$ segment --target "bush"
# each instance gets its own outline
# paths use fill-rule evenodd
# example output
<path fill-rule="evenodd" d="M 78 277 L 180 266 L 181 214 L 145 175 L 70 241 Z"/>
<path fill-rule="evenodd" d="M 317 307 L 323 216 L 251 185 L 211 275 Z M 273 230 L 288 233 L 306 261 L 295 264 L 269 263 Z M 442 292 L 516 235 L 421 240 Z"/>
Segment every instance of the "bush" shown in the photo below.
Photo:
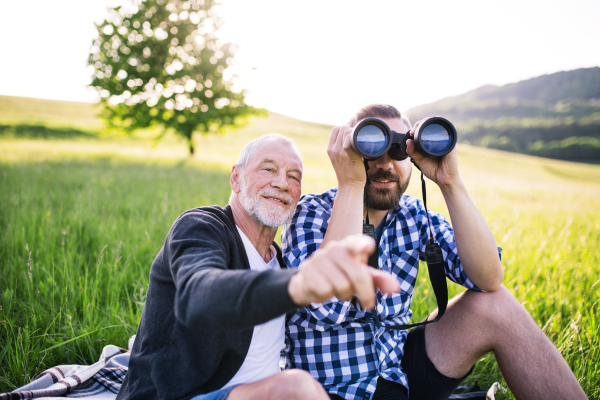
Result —
<path fill-rule="evenodd" d="M 18 124 L 16 125 L 0 125 L 0 137 L 28 138 L 35 139 L 65 138 L 88 137 L 96 137 L 93 133 L 71 128 L 54 128 L 41 125 Z"/>
<path fill-rule="evenodd" d="M 496 136 L 485 136 L 481 141 L 482 146 L 496 149 L 514 152 L 521 152 L 522 150 L 519 144 L 514 140 L 508 136 L 494 137 Z"/>
<path fill-rule="evenodd" d="M 537 141 L 531 144 L 528 150 L 529 154 L 545 157 L 568 160 L 596 160 L 600 159 L 600 139 L 592 137 L 571 137 L 563 140 L 549 141 L 550 142 Z"/>

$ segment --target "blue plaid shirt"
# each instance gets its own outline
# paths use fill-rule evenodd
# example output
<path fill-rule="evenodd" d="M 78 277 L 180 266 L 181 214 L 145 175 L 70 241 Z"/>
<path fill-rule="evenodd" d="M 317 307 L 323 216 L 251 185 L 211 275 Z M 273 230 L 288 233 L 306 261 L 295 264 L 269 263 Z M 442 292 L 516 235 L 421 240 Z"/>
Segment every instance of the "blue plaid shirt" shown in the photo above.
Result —
<path fill-rule="evenodd" d="M 369 399 L 375 391 L 378 377 L 401 384 L 408 388 L 407 377 L 400 365 L 408 332 L 388 329 L 375 325 L 371 311 L 349 302 L 333 298 L 328 301 L 299 309 L 288 317 L 286 331 L 287 368 L 299 368 L 307 371 L 324 386 L 327 391 L 348 399 Z M 404 195 L 397 206 L 389 211 L 383 223 L 385 227 L 378 244 L 379 260 L 379 269 L 389 272 L 398 278 L 401 288 L 399 293 L 391 295 L 377 294 L 376 311 L 383 325 L 409 324 L 412 314 L 410 307 L 414 287 L 418 273 L 419 259 L 424 259 L 425 246 L 428 242 L 427 217 L 421 201 L 414 197 Z M 322 242 L 326 232 L 337 189 L 333 188 L 320 195 L 304 195 L 301 199 L 291 221 L 282 234 L 284 259 L 289 267 L 298 268 L 304 259 L 317 250 Z M 459 261 L 452 228 L 442 215 L 429 211 L 435 239 L 442 249 L 445 261 L 445 271 L 448 278 L 466 288 L 479 290 L 467 277 Z"/>

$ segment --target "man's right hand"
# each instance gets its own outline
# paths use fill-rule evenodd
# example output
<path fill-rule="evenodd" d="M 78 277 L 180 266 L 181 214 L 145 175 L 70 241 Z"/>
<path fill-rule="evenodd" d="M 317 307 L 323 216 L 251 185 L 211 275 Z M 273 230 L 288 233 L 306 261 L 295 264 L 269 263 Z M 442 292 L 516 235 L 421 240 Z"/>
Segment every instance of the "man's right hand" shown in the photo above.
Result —
<path fill-rule="evenodd" d="M 288 291 L 294 303 L 300 306 L 323 302 L 335 296 L 343 300 L 350 300 L 354 295 L 358 296 L 361 306 L 366 309 L 372 309 L 375 305 L 377 288 L 383 293 L 393 294 L 399 291 L 400 287 L 398 281 L 390 274 L 373 268 L 366 265 L 369 255 L 375 250 L 375 244 L 372 239 L 364 235 L 351 235 L 340 241 L 330 242 L 318 250 L 302 264 L 297 274 L 292 277 L 288 285 Z"/>
<path fill-rule="evenodd" d="M 343 187 L 349 185 L 355 186 L 362 190 L 366 182 L 366 175 L 363 160 L 351 147 L 353 128 L 346 126 L 339 126 L 332 129 L 328 146 L 327 151 L 329 157 L 336 174 L 338 182 L 338 187 Z"/>

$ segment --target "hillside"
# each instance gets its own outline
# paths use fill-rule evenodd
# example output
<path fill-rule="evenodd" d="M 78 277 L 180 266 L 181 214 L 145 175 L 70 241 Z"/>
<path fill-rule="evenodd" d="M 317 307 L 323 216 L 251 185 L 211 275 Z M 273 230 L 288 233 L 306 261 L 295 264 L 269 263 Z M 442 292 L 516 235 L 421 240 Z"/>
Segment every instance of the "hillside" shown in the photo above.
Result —
<path fill-rule="evenodd" d="M 55 139 L 69 139 L 79 137 L 103 137 L 105 126 L 103 122 L 97 115 L 99 111 L 94 104 L 89 103 L 30 98 L 0 95 L 0 137 Z M 283 115 L 271 112 L 267 118 L 257 118 L 255 122 L 249 129 L 266 129 L 270 132 L 278 132 L 292 136 L 300 134 L 307 135 L 324 132 L 328 133 L 332 127 L 322 124 L 302 121 Z M 133 137 L 154 137 L 159 132 L 151 131 L 136 132 Z M 179 138 L 167 135 L 165 141 L 170 142 L 181 142 Z"/>
<path fill-rule="evenodd" d="M 600 162 L 600 67 L 554 73 L 499 87 L 487 85 L 461 95 L 440 100 L 436 102 L 411 109 L 406 112 L 413 122 L 427 116 L 438 115 L 448 117 L 459 129 L 459 141 L 463 143 L 539 156 L 578 161 Z M 103 123 L 98 117 L 94 104 L 7 96 L 0 96 L 0 136 L 31 138 L 68 138 L 93 136 L 103 132 Z M 267 119 L 257 125 L 262 129 L 268 127 L 287 134 L 305 134 L 330 130 L 324 125 L 297 121 L 289 117 L 272 113 Z M 138 136 L 156 136 L 156 132 L 141 132 Z"/>
<path fill-rule="evenodd" d="M 487 85 L 461 95 L 444 99 L 425 105 L 413 108 L 406 112 L 413 122 L 427 116 L 438 115 L 448 118 L 456 125 L 460 133 L 459 142 L 529 154 L 562 159 L 583 161 L 592 160 L 600 160 L 600 67 L 564 71 L 498 87 Z"/>
<path fill-rule="evenodd" d="M 101 129 L 103 125 L 101 120 L 96 116 L 97 112 L 93 104 L 81 102 L 63 101 L 0 95 L 0 124 L 7 125 L 23 124 L 36 125 L 42 125 L 50 127 L 64 127 L 94 131 Z"/>

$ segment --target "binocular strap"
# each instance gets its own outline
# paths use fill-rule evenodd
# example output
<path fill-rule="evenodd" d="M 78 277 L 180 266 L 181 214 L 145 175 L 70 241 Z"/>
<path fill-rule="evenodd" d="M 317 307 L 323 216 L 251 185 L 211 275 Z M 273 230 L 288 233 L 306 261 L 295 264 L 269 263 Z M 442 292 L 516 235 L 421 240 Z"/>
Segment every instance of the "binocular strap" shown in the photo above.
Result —
<path fill-rule="evenodd" d="M 448 293 L 446 280 L 446 276 L 444 270 L 444 261 L 442 252 L 440 246 L 436 243 L 431 243 L 426 245 L 426 257 L 428 270 L 431 283 L 436 299 L 438 307 L 438 313 L 435 319 L 425 321 L 418 323 L 402 325 L 384 325 L 378 316 L 376 310 L 372 310 L 373 317 L 377 324 L 388 329 L 397 330 L 405 330 L 414 327 L 428 324 L 436 322 L 440 320 L 444 314 L 446 310 L 448 302 Z"/>
<path fill-rule="evenodd" d="M 434 294 L 436 298 L 438 309 L 438 313 L 435 319 L 413 324 L 399 325 L 384 325 L 377 314 L 376 309 L 372 311 L 373 317 L 377 324 L 388 329 L 397 330 L 405 330 L 414 327 L 428 324 L 436 322 L 440 320 L 446 311 L 448 302 L 448 292 L 445 272 L 444 269 L 444 260 L 442 251 L 439 245 L 434 240 L 433 233 L 426 203 L 426 186 L 423 173 L 411 157 L 411 161 L 421 173 L 422 191 L 424 206 L 426 212 L 429 230 L 429 242 L 426 246 L 425 251 L 425 255 L 430 279 Z M 363 226 L 363 233 L 368 235 L 376 240 L 376 232 L 373 225 L 369 224 L 368 209 L 367 189 L 365 186 L 365 203 L 367 207 L 366 223 Z M 376 250 L 369 258 L 368 264 L 374 268 L 378 268 L 378 251 Z M 368 170 L 368 165 L 365 161 L 365 169 Z M 370 184 L 367 173 L 367 185 Z"/>

